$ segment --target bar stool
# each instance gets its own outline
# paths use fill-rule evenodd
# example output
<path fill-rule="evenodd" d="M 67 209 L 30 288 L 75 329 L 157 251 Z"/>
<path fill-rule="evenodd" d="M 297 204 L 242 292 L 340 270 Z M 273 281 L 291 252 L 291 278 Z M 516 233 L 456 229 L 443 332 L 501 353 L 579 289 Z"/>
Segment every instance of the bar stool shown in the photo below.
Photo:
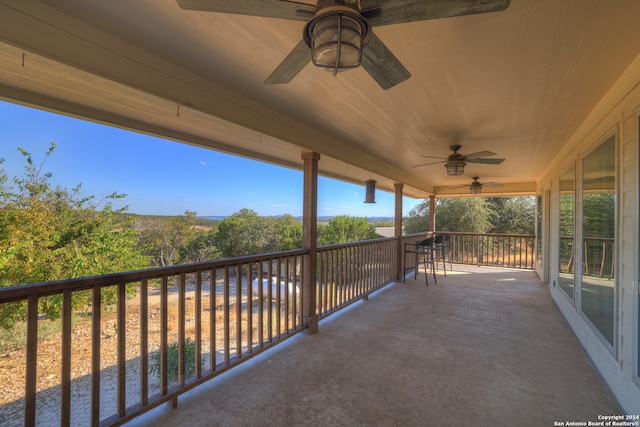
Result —
<path fill-rule="evenodd" d="M 435 284 L 437 281 L 435 271 L 434 252 L 435 238 L 431 237 L 414 243 L 405 243 L 404 260 L 404 266 L 403 283 L 406 278 L 406 270 L 414 268 L 415 270 L 415 277 L 418 278 L 419 264 L 420 257 L 422 257 L 422 262 L 425 272 L 425 282 L 428 287 L 428 265 L 430 264 Z M 407 254 L 414 254 L 415 258 L 415 266 L 407 268 L 406 260 Z"/>

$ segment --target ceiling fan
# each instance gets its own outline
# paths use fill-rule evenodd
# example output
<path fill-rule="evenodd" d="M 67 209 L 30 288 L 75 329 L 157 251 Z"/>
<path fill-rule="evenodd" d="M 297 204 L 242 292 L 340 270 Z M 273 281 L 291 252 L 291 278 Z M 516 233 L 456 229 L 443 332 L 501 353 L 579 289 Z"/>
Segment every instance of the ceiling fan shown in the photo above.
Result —
<path fill-rule="evenodd" d="M 478 181 L 479 177 L 475 176 L 471 184 L 469 185 L 464 185 L 449 187 L 448 188 L 452 189 L 456 188 L 469 187 L 471 194 L 481 194 L 483 187 L 503 187 L 503 184 L 498 183 L 494 182 L 489 182 L 481 183 Z"/>
<path fill-rule="evenodd" d="M 422 155 L 421 157 L 441 159 L 441 160 L 429 163 L 422 164 L 411 166 L 414 167 L 418 167 L 442 163 L 447 169 L 447 175 L 462 175 L 464 172 L 464 167 L 468 163 L 476 163 L 498 165 L 502 163 L 505 159 L 495 158 L 485 158 L 489 156 L 494 156 L 497 154 L 490 151 L 482 151 L 464 155 L 458 153 L 462 145 L 451 145 L 449 148 L 454 152 L 446 158 Z"/>
<path fill-rule="evenodd" d="M 340 70 L 362 66 L 385 91 L 409 78 L 411 74 L 372 31 L 372 27 L 402 23 L 506 10 L 511 0 L 407 0 L 393 1 L 371 0 L 317 0 L 316 5 L 286 0 L 176 0 L 182 9 L 306 21 L 303 38 L 266 80 L 264 84 L 282 84 L 290 82 L 311 60 L 316 66 L 332 70 L 334 75 Z"/>

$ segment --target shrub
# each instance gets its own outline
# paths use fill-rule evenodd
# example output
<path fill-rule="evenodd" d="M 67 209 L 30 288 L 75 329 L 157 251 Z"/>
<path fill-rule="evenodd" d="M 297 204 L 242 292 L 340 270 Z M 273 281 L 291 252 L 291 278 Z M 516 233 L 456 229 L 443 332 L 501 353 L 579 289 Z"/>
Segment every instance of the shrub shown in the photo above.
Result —
<path fill-rule="evenodd" d="M 177 382 L 178 378 L 178 360 L 179 345 L 178 341 L 176 341 L 167 347 L 167 376 L 168 382 Z M 196 343 L 189 338 L 186 338 L 184 345 L 184 361 L 185 365 L 184 370 L 185 379 L 195 375 L 195 361 Z M 151 354 L 151 365 L 150 369 L 153 374 L 160 376 L 160 351 Z"/>

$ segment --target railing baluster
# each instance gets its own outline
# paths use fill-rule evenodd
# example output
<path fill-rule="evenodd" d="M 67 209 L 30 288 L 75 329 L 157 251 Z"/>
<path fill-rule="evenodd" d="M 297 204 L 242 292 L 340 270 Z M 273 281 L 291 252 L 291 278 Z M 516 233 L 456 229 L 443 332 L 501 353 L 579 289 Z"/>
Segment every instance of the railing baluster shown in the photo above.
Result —
<path fill-rule="evenodd" d="M 62 323 L 62 340 L 61 355 L 62 359 L 61 364 L 61 426 L 69 426 L 71 422 L 70 415 L 70 406 L 71 398 L 70 394 L 71 388 L 71 368 L 72 346 L 72 291 L 66 288 L 63 292 Z"/>
<path fill-rule="evenodd" d="M 224 364 L 227 365 L 230 363 L 230 294 L 229 266 L 224 266 L 224 301 L 223 306 L 224 314 L 223 319 L 224 339 Z"/>
<path fill-rule="evenodd" d="M 293 284 L 292 288 L 293 292 L 292 302 L 293 328 L 294 330 L 297 329 L 298 323 L 298 312 L 297 314 L 298 306 L 297 301 L 300 296 L 298 293 L 298 283 L 303 283 L 298 280 L 297 276 L 298 260 L 297 255 L 292 258 L 293 262 L 293 276 L 291 280 Z M 315 286 L 314 282 L 312 282 L 312 286 Z"/>
<path fill-rule="evenodd" d="M 330 312 L 331 308 L 332 301 L 333 295 L 332 272 L 331 263 L 331 252 L 327 250 L 323 250 L 323 261 L 325 265 L 325 269 L 324 280 L 323 285 L 325 289 L 325 305 L 324 312 L 326 313 Z"/>
<path fill-rule="evenodd" d="M 286 333 L 290 330 L 289 322 L 290 324 L 289 314 L 290 316 L 290 301 L 289 288 L 290 278 L 289 263 L 289 259 L 287 256 L 284 260 L 284 290 L 283 288 L 284 293 L 283 297 L 284 305 L 284 317 L 283 315 L 284 323 L 283 328 Z"/>
<path fill-rule="evenodd" d="M 328 251 L 328 255 L 330 268 L 329 278 L 330 292 L 330 304 L 329 311 L 332 311 L 335 306 L 337 298 L 337 282 L 336 277 L 335 258 L 336 254 L 335 251 Z"/>
<path fill-rule="evenodd" d="M 238 359 L 242 357 L 242 307 L 243 300 L 242 295 L 242 264 L 238 263 L 236 266 L 236 281 L 235 300 L 236 330 L 235 334 L 236 336 L 236 356 Z"/>
<path fill-rule="evenodd" d="M 38 298 L 37 294 L 32 294 L 28 296 L 27 309 L 27 326 L 26 349 L 25 396 L 25 407 L 24 422 L 27 427 L 35 426 L 36 418 L 37 366 L 37 350 L 38 343 L 37 339 L 38 321 Z"/>
<path fill-rule="evenodd" d="M 253 297 L 252 278 L 253 272 L 252 267 L 253 263 L 249 262 L 247 265 L 246 287 L 247 289 L 246 293 L 247 303 L 246 309 L 247 313 L 247 352 L 252 354 L 253 350 Z"/>
<path fill-rule="evenodd" d="M 120 281 L 117 285 L 117 412 L 119 417 L 124 417 L 126 410 L 126 322 L 126 284 Z"/>
<path fill-rule="evenodd" d="M 164 273 L 161 278 L 161 291 L 160 314 L 160 391 L 161 395 L 166 395 L 168 388 L 168 374 L 167 372 L 168 362 L 167 358 L 168 344 L 168 276 Z"/>
<path fill-rule="evenodd" d="M 280 258 L 276 265 L 276 276 L 277 276 L 275 280 L 276 298 L 276 337 L 279 338 L 281 337 L 282 317 L 281 315 L 282 311 L 281 303 L 282 301 L 281 288 L 280 284 L 282 276 L 282 264 Z"/>
<path fill-rule="evenodd" d="M 264 345 L 264 304 L 263 283 L 264 277 L 263 264 L 263 260 L 258 263 L 258 270 L 257 274 L 258 278 L 258 287 L 257 291 L 258 295 L 258 339 L 258 345 L 261 349 Z"/>
<path fill-rule="evenodd" d="M 185 273 L 181 272 L 179 276 L 178 297 L 178 386 L 184 386 L 185 382 L 185 342 L 186 336 L 185 332 L 186 314 L 186 280 Z"/>
<path fill-rule="evenodd" d="M 217 268 L 210 268 L 209 291 L 209 345 L 210 357 L 209 366 L 211 371 L 215 371 L 217 367 L 217 323 L 216 319 L 217 315 L 217 306 L 216 302 L 217 290 Z"/>
<path fill-rule="evenodd" d="M 338 305 L 342 305 L 347 299 L 347 264 L 345 252 L 346 252 L 346 248 L 343 247 L 338 250 L 339 261 L 340 279 L 340 283 L 341 297 Z"/>
<path fill-rule="evenodd" d="M 140 283 L 140 320 L 139 318 L 140 331 L 140 403 L 144 408 L 148 403 L 148 278 L 143 278 Z"/>
<path fill-rule="evenodd" d="M 269 343 L 273 342 L 273 294 L 272 290 L 273 272 L 273 259 L 269 259 L 268 262 L 267 294 L 268 310 L 268 339 Z"/>
<path fill-rule="evenodd" d="M 95 285 L 92 289 L 92 335 L 91 372 L 91 425 L 98 427 L 100 419 L 100 363 L 101 331 L 101 287 Z"/>
<path fill-rule="evenodd" d="M 195 277 L 194 304 L 195 306 L 194 312 L 195 330 L 195 377 L 199 379 L 202 375 L 201 371 L 202 365 L 202 270 L 197 270 Z"/>

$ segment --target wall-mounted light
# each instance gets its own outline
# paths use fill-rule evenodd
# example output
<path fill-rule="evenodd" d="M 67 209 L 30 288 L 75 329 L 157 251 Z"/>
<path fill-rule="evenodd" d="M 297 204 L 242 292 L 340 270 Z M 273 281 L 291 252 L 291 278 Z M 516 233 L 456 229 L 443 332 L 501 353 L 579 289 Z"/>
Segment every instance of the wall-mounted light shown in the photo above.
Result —
<path fill-rule="evenodd" d="M 366 22 L 359 13 L 359 1 L 351 1 L 349 5 L 343 0 L 318 0 L 316 16 L 308 23 L 303 34 L 305 42 L 312 50 L 312 63 L 319 67 L 333 70 L 335 76 L 338 70 L 358 67 L 361 62 L 362 49 L 369 35 L 369 28 Z"/>
<path fill-rule="evenodd" d="M 376 181 L 371 179 L 366 181 L 365 182 L 366 190 L 366 194 L 364 203 L 376 203 L 375 200 L 375 189 Z"/>

